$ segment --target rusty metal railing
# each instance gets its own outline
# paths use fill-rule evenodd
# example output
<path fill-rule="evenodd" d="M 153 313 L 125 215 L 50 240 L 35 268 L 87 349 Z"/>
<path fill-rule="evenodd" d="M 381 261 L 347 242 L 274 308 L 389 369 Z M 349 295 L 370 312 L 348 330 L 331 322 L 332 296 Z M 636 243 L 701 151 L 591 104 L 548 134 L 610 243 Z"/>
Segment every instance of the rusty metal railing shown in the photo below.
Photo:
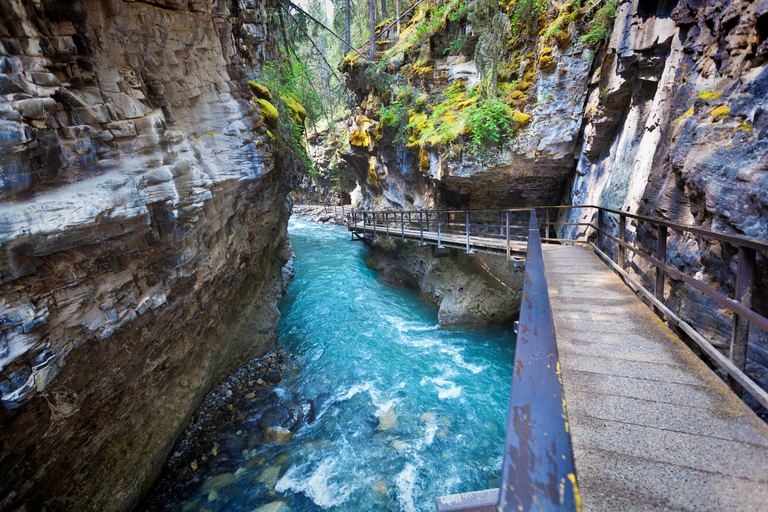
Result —
<path fill-rule="evenodd" d="M 498 507 L 502 511 L 535 510 L 579 510 L 580 499 L 576 482 L 576 477 L 555 335 L 542 254 L 541 242 L 535 208 L 530 213 L 523 296 L 517 332 L 518 338 L 516 346 Z"/>

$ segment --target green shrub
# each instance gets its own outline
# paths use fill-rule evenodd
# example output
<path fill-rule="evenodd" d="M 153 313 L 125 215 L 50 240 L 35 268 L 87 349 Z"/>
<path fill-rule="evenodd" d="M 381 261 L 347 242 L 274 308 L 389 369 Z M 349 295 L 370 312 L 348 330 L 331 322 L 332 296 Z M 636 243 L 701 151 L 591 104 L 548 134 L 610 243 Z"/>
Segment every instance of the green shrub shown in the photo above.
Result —
<path fill-rule="evenodd" d="M 484 147 L 486 143 L 498 144 L 501 140 L 503 136 L 511 133 L 515 119 L 513 110 L 509 107 L 496 99 L 490 98 L 477 103 L 468 114 L 467 119 L 467 127 L 471 135 L 471 148 L 472 152 L 478 152 Z"/>

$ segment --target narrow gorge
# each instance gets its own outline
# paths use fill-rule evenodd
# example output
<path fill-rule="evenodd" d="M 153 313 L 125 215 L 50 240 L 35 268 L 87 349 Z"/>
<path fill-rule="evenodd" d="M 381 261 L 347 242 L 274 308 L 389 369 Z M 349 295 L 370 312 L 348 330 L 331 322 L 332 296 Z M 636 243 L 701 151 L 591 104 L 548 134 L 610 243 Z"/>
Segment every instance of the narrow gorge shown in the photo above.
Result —
<path fill-rule="evenodd" d="M 768 391 L 768 338 L 760 323 L 768 314 L 768 131 L 768 0 L 414 0 L 0 0 L 0 475 L 0 512 L 174 510 L 269 512 L 336 510 L 435 510 L 435 498 L 487 489 L 504 492 L 509 439 L 524 430 L 507 412 L 526 339 L 524 312 L 531 302 L 529 209 L 538 209 L 544 247 L 590 246 L 612 261 L 632 291 L 660 316 L 647 325 L 667 327 L 683 342 L 670 351 L 706 361 L 714 382 L 726 381 L 738 394 L 711 405 L 719 422 L 744 417 L 747 448 L 716 445 L 743 458 L 742 468 L 727 476 L 765 486 L 764 404 L 693 339 L 700 336 L 725 358 L 735 361 L 732 343 L 741 333 L 746 347 L 743 374 Z M 655 364 L 648 336 L 620 355 Z M 629 491 L 602 507 L 586 496 L 583 510 L 626 510 Z M 548 271 L 547 311 L 566 302 L 552 281 L 561 268 Z M 653 510 L 688 510 L 695 502 L 658 499 Z M 578 273 L 590 265 L 575 257 L 571 287 L 592 285 Z M 469 237 L 491 237 L 507 249 L 480 250 Z M 574 399 L 574 452 L 580 473 L 579 414 Z M 652 369 L 642 375 L 613 375 L 642 379 L 633 394 L 657 378 Z M 552 310 L 551 326 L 565 318 L 593 316 Z M 594 415 L 594 436 L 615 417 Z M 556 361 L 560 393 L 572 392 Z M 687 376 L 671 380 L 670 390 L 690 383 Z M 741 493 L 762 500 L 760 492 L 734 485 Z M 557 417 L 569 422 L 563 397 Z M 638 216 L 666 221 L 664 229 Z M 645 285 L 659 303 L 637 291 Z M 446 232 L 461 240 L 444 246 Z M 672 421 L 659 430 L 685 429 Z M 534 425 L 531 438 L 548 437 Z"/>

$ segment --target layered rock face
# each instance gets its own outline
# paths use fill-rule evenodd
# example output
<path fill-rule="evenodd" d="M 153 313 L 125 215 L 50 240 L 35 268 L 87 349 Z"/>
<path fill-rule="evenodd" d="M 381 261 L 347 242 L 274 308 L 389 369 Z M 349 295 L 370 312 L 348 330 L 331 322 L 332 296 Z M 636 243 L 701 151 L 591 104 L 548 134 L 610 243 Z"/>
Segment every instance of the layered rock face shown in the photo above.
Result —
<path fill-rule="evenodd" d="M 276 57 L 269 30 L 273 4 L 213 0 L 28 2 L 19 0 L 0 0 L 0 293 L 0 431 L 0 510 L 127 510 L 151 484 L 176 439 L 208 389 L 242 361 L 265 352 L 273 343 L 283 279 L 280 271 L 291 252 L 286 239 L 288 178 L 291 163 L 280 158 L 251 98 L 244 73 L 259 73 L 263 59 Z"/>
<path fill-rule="evenodd" d="M 516 268 L 502 256 L 483 254 L 468 255 L 454 249 L 441 249 L 436 253 L 429 247 L 420 247 L 414 243 L 379 237 L 374 240 L 367 261 L 368 267 L 378 271 L 382 279 L 392 284 L 411 287 L 419 290 L 424 298 L 438 306 L 438 321 L 440 325 L 472 325 L 476 326 L 501 325 L 511 322 L 519 314 L 523 279 L 522 269 Z"/>

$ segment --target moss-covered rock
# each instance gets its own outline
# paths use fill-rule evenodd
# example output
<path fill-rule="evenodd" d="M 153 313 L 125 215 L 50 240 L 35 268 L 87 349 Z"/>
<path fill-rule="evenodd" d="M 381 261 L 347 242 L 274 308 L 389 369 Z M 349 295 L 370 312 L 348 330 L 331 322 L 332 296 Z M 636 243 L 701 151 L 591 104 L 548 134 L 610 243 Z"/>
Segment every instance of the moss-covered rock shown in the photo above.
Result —
<path fill-rule="evenodd" d="M 258 98 L 254 100 L 260 108 L 262 118 L 267 125 L 273 128 L 275 128 L 277 125 L 279 114 L 277 110 L 274 105 L 265 99 Z"/>
<path fill-rule="evenodd" d="M 248 80 L 248 84 L 251 91 L 253 95 L 257 98 L 269 101 L 273 100 L 271 93 L 268 88 L 252 80 Z"/>
<path fill-rule="evenodd" d="M 292 121 L 296 124 L 302 127 L 304 126 L 304 122 L 307 116 L 307 112 L 300 102 L 297 97 L 289 93 L 280 94 L 285 103 Z"/>

